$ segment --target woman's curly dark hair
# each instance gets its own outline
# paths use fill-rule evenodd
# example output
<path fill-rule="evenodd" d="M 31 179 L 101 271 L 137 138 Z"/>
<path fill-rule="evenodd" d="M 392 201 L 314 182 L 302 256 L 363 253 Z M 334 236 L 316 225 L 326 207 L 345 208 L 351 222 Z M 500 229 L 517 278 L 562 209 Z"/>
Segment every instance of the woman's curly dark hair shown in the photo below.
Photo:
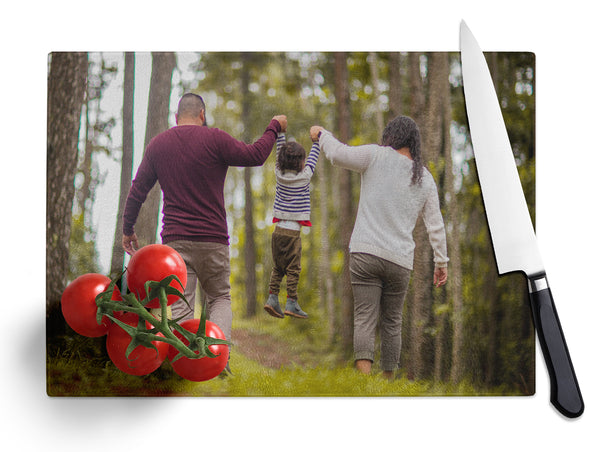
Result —
<path fill-rule="evenodd" d="M 292 171 L 299 172 L 303 169 L 306 156 L 306 151 L 299 143 L 291 141 L 293 142 L 287 142 L 281 146 L 278 156 L 277 162 L 278 166 L 281 171 Z"/>
<path fill-rule="evenodd" d="M 411 185 L 416 184 L 421 184 L 423 172 L 423 167 L 421 151 L 421 143 L 420 132 L 418 127 L 414 120 L 406 116 L 398 116 L 389 122 L 384 130 L 382 138 L 382 145 L 391 147 L 396 150 L 406 147 L 409 149 L 413 162 Z"/>

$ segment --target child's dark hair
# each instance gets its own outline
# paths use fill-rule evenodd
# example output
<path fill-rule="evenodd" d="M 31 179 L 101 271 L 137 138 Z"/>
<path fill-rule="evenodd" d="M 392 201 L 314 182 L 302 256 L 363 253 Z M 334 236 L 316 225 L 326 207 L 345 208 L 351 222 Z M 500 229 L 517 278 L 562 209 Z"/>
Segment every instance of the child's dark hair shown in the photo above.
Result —
<path fill-rule="evenodd" d="M 418 126 L 412 118 L 405 116 L 398 116 L 389 122 L 383 133 L 382 141 L 382 145 L 391 147 L 396 150 L 407 147 L 413 160 L 412 176 L 411 185 L 421 183 L 423 172 L 423 167 L 421 151 L 421 140 Z"/>
<path fill-rule="evenodd" d="M 306 157 L 306 151 L 301 145 L 296 142 L 291 141 L 282 145 L 278 154 L 278 166 L 281 171 L 293 171 L 298 172 L 302 171 L 304 165 L 304 161 Z"/>

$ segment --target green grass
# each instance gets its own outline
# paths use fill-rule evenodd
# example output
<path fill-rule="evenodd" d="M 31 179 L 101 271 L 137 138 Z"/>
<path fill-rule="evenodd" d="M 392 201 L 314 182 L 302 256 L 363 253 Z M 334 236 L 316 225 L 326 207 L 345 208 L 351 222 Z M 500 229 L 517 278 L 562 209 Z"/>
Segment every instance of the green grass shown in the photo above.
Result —
<path fill-rule="evenodd" d="M 278 397 L 295 396 L 327 397 L 334 396 L 378 396 L 407 395 L 417 395 L 425 393 L 427 389 L 426 385 L 400 380 L 389 382 L 385 380 L 379 375 L 361 375 L 350 367 L 329 368 L 325 367 L 308 368 L 304 367 L 288 367 L 277 370 L 264 368 L 248 362 L 242 356 L 239 363 L 242 367 L 239 378 L 236 374 L 228 380 L 230 395 L 238 396 L 274 396 Z"/>
<path fill-rule="evenodd" d="M 48 394 L 52 396 L 185 396 L 246 397 L 367 397 L 434 396 L 519 395 L 507 388 L 479 389 L 466 382 L 456 385 L 426 381 L 411 381 L 404 377 L 389 381 L 384 379 L 375 363 L 372 375 L 362 375 L 353 368 L 350 359 L 341 359 L 340 350 L 325 343 L 320 322 L 308 322 L 289 319 L 281 320 L 260 317 L 249 320 L 237 319 L 234 323 L 234 330 L 250 333 L 252 344 L 236 344 L 231 350 L 230 364 L 233 375 L 224 378 L 218 377 L 206 382 L 189 382 L 176 375 L 167 361 L 151 375 L 141 377 L 128 375 L 118 370 L 107 357 L 104 347 L 104 338 L 84 338 L 80 336 L 65 336 L 53 339 L 48 349 L 47 366 L 47 382 Z M 274 352 L 276 356 L 288 358 L 285 365 L 278 368 L 264 367 L 261 352 Z M 254 360 L 243 354 L 244 346 L 251 345 L 257 353 Z"/>
<path fill-rule="evenodd" d="M 234 375 L 221 382 L 227 385 L 227 392 L 229 396 L 289 397 L 303 396 L 316 397 L 377 397 L 412 396 L 433 396 L 454 395 L 459 396 L 494 395 L 503 395 L 503 390 L 478 390 L 468 383 L 453 385 L 442 383 L 435 384 L 428 381 L 410 381 L 405 378 L 398 378 L 392 381 L 385 380 L 379 372 L 368 375 L 359 374 L 351 365 L 343 367 L 330 367 L 320 366 L 312 368 L 302 367 L 288 367 L 277 370 L 267 369 L 244 357 L 232 355 L 238 369 Z"/>
<path fill-rule="evenodd" d="M 49 395 L 60 396 L 175 396 L 286 397 L 331 397 L 335 396 L 350 397 L 432 396 L 451 395 L 501 395 L 503 391 L 480 391 L 466 383 L 456 386 L 420 381 L 415 382 L 402 378 L 387 382 L 378 372 L 368 376 L 360 374 L 351 367 L 289 367 L 270 370 L 234 351 L 232 351 L 233 374 L 225 378 L 216 378 L 206 382 L 196 383 L 187 381 L 174 374 L 167 362 L 153 374 L 144 377 L 130 376 L 119 371 L 109 362 L 90 363 L 76 359 L 51 358 L 48 363 L 48 381 Z"/>

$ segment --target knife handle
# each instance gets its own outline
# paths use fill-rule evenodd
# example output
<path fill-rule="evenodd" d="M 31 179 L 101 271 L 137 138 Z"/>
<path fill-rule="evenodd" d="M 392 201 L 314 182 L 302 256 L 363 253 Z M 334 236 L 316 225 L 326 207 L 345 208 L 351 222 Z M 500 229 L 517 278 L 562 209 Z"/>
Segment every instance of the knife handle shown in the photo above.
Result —
<path fill-rule="evenodd" d="M 572 419 L 579 416 L 584 412 L 584 404 L 564 335 L 561 326 L 551 292 L 545 275 L 539 275 L 534 277 L 529 277 L 529 290 L 534 322 L 550 379 L 551 393 L 551 402 L 561 414 Z"/>

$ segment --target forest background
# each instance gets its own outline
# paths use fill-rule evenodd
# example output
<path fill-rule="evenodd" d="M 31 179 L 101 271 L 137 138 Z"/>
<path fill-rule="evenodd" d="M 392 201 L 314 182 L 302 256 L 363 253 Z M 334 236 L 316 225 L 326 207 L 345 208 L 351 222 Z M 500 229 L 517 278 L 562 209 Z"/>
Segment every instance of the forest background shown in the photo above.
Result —
<path fill-rule="evenodd" d="M 288 114 L 288 137 L 310 148 L 308 130 L 313 123 L 325 126 L 343 141 L 355 145 L 379 141 L 386 122 L 400 113 L 414 117 L 422 130 L 424 161 L 437 182 L 448 238 L 450 283 L 440 291 L 432 289 L 432 253 L 422 221 L 414 232 L 417 245 L 414 271 L 404 313 L 401 385 L 374 390 L 374 394 L 532 394 L 535 390 L 534 337 L 524 281 L 518 274 L 498 278 L 469 141 L 458 53 L 426 52 L 164 53 L 51 53 L 49 60 L 47 287 L 48 335 L 48 390 L 51 395 L 193 393 L 197 390 L 165 388 L 170 373 L 141 386 L 111 375 L 111 386 L 96 384 L 107 380 L 108 364 L 100 340 L 90 341 L 73 336 L 58 313 L 58 300 L 68 281 L 86 272 L 100 272 L 116 277 L 127 263 L 120 244 L 120 213 L 143 150 L 149 139 L 174 124 L 174 110 L 182 92 L 195 91 L 206 99 L 208 125 L 221 128 L 246 142 L 257 139 L 273 114 Z M 322 156 L 312 181 L 313 227 L 303 233 L 303 269 L 299 289 L 303 308 L 311 313 L 309 322 L 275 321 L 262 311 L 271 267 L 270 238 L 275 179 L 273 155 L 263 167 L 229 170 L 225 191 L 231 242 L 232 288 L 235 348 L 265 368 L 319 369 L 291 391 L 291 395 L 368 395 L 344 372 L 351 388 L 342 385 L 335 390 L 322 384 L 333 369 L 347 369 L 352 349 L 352 295 L 349 282 L 347 245 L 352 229 L 360 184 L 358 175 L 332 167 Z M 533 53 L 487 53 L 530 210 L 535 213 L 535 105 Z M 157 186 L 146 202 L 135 229 L 143 244 L 160 242 L 160 192 Z M 281 389 L 247 387 L 200 390 L 199 394 L 282 395 Z M 263 343 L 272 343 L 286 357 L 271 357 Z"/>

